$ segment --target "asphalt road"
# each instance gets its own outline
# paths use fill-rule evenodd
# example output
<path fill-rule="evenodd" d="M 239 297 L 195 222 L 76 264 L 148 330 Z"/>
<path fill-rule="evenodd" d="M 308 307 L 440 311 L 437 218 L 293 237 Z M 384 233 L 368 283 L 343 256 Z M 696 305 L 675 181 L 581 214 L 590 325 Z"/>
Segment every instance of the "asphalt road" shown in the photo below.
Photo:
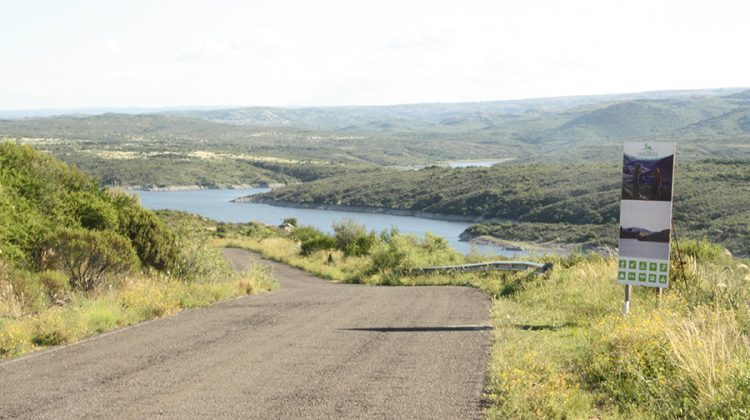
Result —
<path fill-rule="evenodd" d="M 101 335 L 77 344 L 52 349 L 0 364 L 0 418 L 79 418 L 83 417 L 132 418 L 301 418 L 473 418 L 482 417 L 482 400 L 490 343 L 490 300 L 475 289 L 460 287 L 375 287 L 335 284 L 282 264 L 264 261 L 271 266 L 282 287 L 274 293 L 240 298 Z M 246 251 L 231 249 L 224 253 L 236 267 L 258 258 Z"/>

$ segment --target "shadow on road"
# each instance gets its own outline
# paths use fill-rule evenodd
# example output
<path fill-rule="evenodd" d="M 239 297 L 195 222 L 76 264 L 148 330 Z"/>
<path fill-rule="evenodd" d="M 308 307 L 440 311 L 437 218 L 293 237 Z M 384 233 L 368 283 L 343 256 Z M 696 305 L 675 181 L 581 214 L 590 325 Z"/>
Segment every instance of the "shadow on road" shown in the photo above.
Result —
<path fill-rule="evenodd" d="M 481 331 L 490 330 L 491 326 L 481 325 L 475 326 L 448 326 L 426 327 L 378 327 L 356 328 L 344 328 L 338 330 L 347 331 L 358 331 L 381 332 L 440 332 L 463 331 Z"/>

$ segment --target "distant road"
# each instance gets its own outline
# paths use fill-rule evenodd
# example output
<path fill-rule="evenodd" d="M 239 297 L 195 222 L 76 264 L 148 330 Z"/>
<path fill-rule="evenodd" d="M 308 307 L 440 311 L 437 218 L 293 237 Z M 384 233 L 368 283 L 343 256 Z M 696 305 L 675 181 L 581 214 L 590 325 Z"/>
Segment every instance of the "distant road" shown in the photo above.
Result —
<path fill-rule="evenodd" d="M 70 418 L 93 417 L 120 418 L 303 418 L 477 418 L 482 416 L 482 400 L 490 343 L 490 300 L 477 290 L 463 287 L 374 287 L 331 283 L 285 265 L 262 260 L 271 267 L 282 288 L 274 293 L 245 297 L 128 328 L 65 347 L 61 347 L 0 364 L 0 418 Z M 224 255 L 239 268 L 259 258 L 245 250 L 227 249 Z"/>

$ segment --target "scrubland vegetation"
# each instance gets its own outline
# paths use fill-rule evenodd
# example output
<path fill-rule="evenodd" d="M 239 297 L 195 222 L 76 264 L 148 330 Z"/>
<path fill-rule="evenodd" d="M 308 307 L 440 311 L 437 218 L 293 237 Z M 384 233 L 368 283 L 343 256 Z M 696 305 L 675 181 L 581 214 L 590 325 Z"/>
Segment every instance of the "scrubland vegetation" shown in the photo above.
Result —
<path fill-rule="evenodd" d="M 496 223 L 485 223 L 470 228 L 467 232 L 470 236 L 487 235 L 509 240 L 570 242 L 579 244 L 616 246 L 613 231 L 619 218 L 619 201 L 621 193 L 621 166 L 613 164 L 585 163 L 575 164 L 503 164 L 488 168 L 453 169 L 434 167 L 413 171 L 358 175 L 338 176 L 276 190 L 256 197 L 263 200 L 297 203 L 385 208 L 454 216 L 463 216 L 477 220 L 495 219 Z M 740 255 L 750 255 L 750 167 L 746 160 L 703 160 L 678 165 L 675 178 L 674 210 L 676 227 L 682 236 L 698 238 L 706 237 Z M 620 162 L 620 150 L 613 160 Z"/>
<path fill-rule="evenodd" d="M 226 246 L 244 247 L 333 280 L 374 285 L 425 285 L 444 284 L 467 285 L 479 288 L 493 299 L 492 316 L 494 327 L 487 414 L 492 418 L 747 418 L 750 414 L 750 270 L 746 262 L 727 255 L 722 247 L 706 241 L 685 240 L 680 245 L 684 266 L 673 255 L 669 288 L 660 299 L 654 289 L 636 288 L 629 316 L 621 316 L 623 288 L 615 283 L 616 259 L 595 254 L 545 257 L 540 261 L 554 263 L 554 269 L 543 276 L 532 273 L 459 273 L 421 276 L 408 273 L 410 268 L 476 262 L 490 258 L 479 254 L 464 256 L 452 250 L 442 238 L 429 235 L 419 238 L 394 231 L 373 233 L 348 220 L 335 225 L 332 236 L 304 226 L 289 233 L 261 224 L 219 225 L 217 241 Z"/>
<path fill-rule="evenodd" d="M 262 269 L 253 269 L 245 273 L 234 273 L 217 249 L 206 246 L 207 232 L 194 216 L 172 214 L 165 222 L 154 213 L 141 208 L 136 199 L 124 193 L 103 189 L 88 176 L 26 146 L 0 142 L 0 358 L 10 357 L 42 347 L 71 342 L 86 336 L 152 318 L 167 315 L 184 308 L 200 307 L 233 296 L 256 293 L 273 288 L 275 284 Z"/>

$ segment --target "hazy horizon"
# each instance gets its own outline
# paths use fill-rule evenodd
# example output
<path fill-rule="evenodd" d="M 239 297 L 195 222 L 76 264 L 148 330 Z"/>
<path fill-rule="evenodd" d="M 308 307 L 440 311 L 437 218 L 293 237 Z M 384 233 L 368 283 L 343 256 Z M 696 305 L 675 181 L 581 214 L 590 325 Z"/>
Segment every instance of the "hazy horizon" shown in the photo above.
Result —
<path fill-rule="evenodd" d="M 550 100 L 557 99 L 599 97 L 657 94 L 682 93 L 689 96 L 693 94 L 699 96 L 701 92 L 714 91 L 741 91 L 750 90 L 750 86 L 734 86 L 730 87 L 722 87 L 687 89 L 657 90 L 651 91 L 605 93 L 592 95 L 574 95 L 501 99 L 482 101 L 443 102 L 422 102 L 394 103 L 377 105 L 359 104 L 324 105 L 261 105 L 230 104 L 224 105 L 158 105 L 152 106 L 130 105 L 113 105 L 66 107 L 34 108 L 0 109 L 0 113 L 8 114 L 13 113 L 23 114 L 65 112 L 81 113 L 92 112 L 113 112 L 120 111 L 124 113 L 134 113 L 140 111 L 145 113 L 190 110 L 215 110 L 249 108 L 271 108 L 288 109 L 327 108 L 388 107 L 420 105 L 446 105 L 468 103 L 482 103 L 536 101 Z"/>

